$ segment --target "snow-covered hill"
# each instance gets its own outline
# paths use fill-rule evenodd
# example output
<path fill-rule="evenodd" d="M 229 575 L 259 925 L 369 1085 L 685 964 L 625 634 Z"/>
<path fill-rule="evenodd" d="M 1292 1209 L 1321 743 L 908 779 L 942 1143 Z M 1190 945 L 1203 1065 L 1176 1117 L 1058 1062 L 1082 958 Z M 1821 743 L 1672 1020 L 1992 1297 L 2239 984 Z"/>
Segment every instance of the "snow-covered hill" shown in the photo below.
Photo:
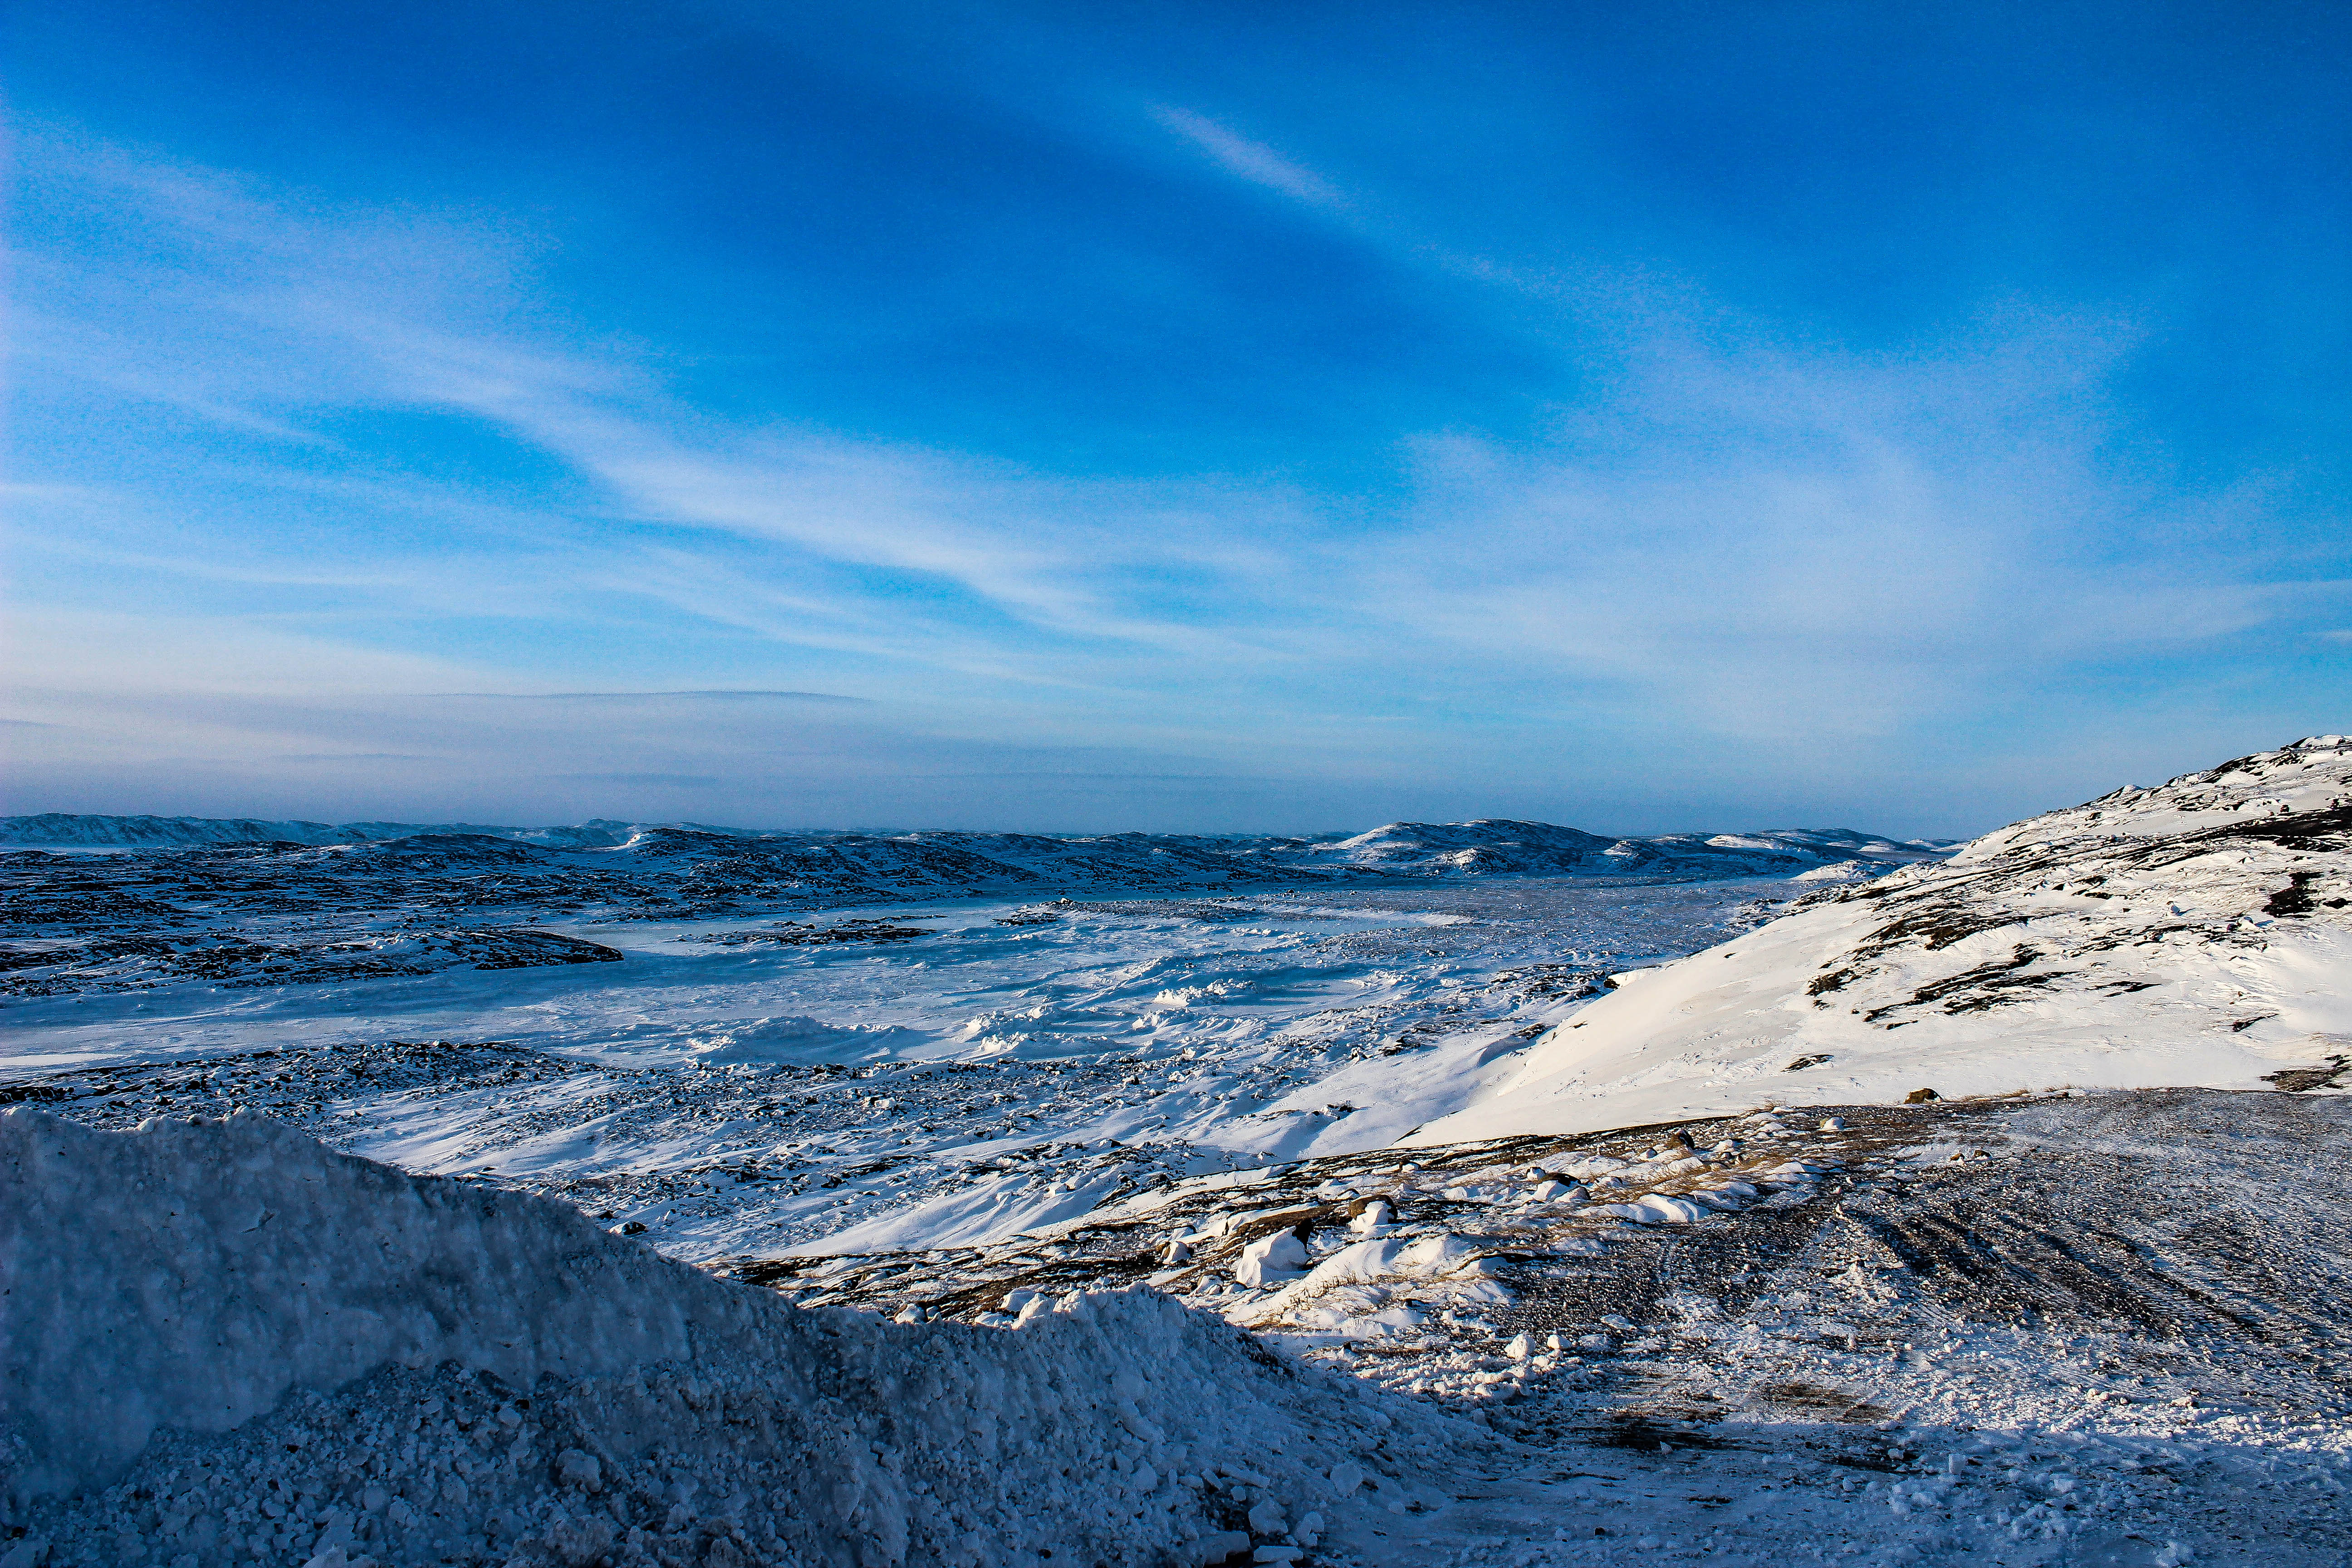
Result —
<path fill-rule="evenodd" d="M 1672 964 L 1616 976 L 1616 989 L 1538 1040 L 1518 1070 L 1480 1103 L 1423 1128 L 1416 1142 L 1560 1131 L 1738 1109 L 1762 1101 L 1888 1101 L 1925 1089 L 1950 1098 L 2074 1085 L 2253 1087 L 2324 1076 L 2352 1050 L 2352 739 L 2328 735 L 2018 823 L 1969 844 L 1949 859 L 1814 895 L 1780 920 Z"/>

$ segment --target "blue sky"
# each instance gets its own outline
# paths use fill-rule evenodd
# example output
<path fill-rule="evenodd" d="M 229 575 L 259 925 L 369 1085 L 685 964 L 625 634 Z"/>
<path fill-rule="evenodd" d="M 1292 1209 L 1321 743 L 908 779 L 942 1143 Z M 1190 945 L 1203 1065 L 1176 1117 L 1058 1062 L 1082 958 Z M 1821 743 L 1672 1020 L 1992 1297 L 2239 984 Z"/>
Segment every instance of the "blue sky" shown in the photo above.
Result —
<path fill-rule="evenodd" d="M 2352 19 L 2329 5 L 89 5 L 18 10 L 8 47 L 12 130 L 11 808 L 541 822 L 596 816 L 765 825 L 1283 830 L 1510 815 L 1621 831 L 1832 823 L 1948 835 L 2352 722 L 2347 366 L 2352 366 Z"/>

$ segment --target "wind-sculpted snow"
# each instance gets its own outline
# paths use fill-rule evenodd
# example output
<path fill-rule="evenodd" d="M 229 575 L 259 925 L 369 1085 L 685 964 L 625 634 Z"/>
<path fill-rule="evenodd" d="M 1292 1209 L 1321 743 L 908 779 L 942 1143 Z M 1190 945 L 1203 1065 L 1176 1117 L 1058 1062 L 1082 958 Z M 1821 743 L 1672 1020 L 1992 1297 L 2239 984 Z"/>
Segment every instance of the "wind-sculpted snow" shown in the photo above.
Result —
<path fill-rule="evenodd" d="M 1951 1097 L 2072 1085 L 2252 1087 L 2330 1075 L 2352 1052 L 2352 740 L 2329 735 L 2019 823 L 1966 846 L 1949 859 L 1811 896 L 1779 921 L 1667 966 L 1617 976 L 1615 992 L 1551 1031 L 1491 1099 L 1422 1129 L 1431 1141 L 1572 1129 L 1734 1109 L 1766 1097 L 1884 1100 L 1923 1090 Z"/>
<path fill-rule="evenodd" d="M 770 1293 L 719 1281 L 591 1226 L 566 1205 L 406 1174 L 341 1155 L 255 1115 L 103 1134 L 23 1108 L 0 1114 L 0 1422 L 7 1529 L 57 1564 L 115 1560 L 123 1531 L 183 1568 L 335 1552 L 406 1563 L 814 1564 L 1199 1562 L 1223 1558 L 1250 1504 L 1200 1479 L 1240 1475 L 1299 1528 L 1318 1505 L 1332 1512 L 1442 1446 L 1465 1458 L 1482 1441 L 1438 1414 L 1263 1354 L 1234 1330 L 1152 1292 L 1070 1295 L 1013 1333 L 792 1308 Z"/>

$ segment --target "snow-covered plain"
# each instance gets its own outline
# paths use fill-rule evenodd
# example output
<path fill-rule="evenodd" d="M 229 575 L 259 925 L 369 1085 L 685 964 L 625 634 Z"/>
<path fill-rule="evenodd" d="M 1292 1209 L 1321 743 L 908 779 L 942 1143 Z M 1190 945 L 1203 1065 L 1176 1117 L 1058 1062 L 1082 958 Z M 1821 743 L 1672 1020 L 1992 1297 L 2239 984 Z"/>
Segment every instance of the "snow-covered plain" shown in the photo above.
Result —
<path fill-rule="evenodd" d="M 1752 919 L 1786 885 L 1749 880 L 1636 887 L 1537 878 L 1325 894 L 1048 902 L 962 900 L 767 918 L 549 924 L 543 940 L 593 941 L 619 961 L 250 984 L 191 981 L 28 997 L 9 1007 L 5 1063 L 101 1126 L 254 1105 L 373 1159 L 568 1197 L 620 1223 L 647 1225 L 667 1251 L 690 1260 L 811 1247 L 978 1243 L 1077 1214 L 1145 1183 L 1388 1142 L 1463 1103 L 1614 968 L 1688 949 Z"/>
<path fill-rule="evenodd" d="M 1610 1563 L 1654 1559 L 2336 1563 L 2347 1553 L 2343 1107 L 2350 745 L 2327 737 L 2009 828 L 1953 856 L 1846 833 L 1612 840 L 1532 824 L 1399 825 L 1351 838 L 1276 841 L 770 835 L 630 826 L 263 839 L 278 825 L 62 826 L 87 847 L 0 857 L 12 883 L 5 1194 L 7 1568 L 46 1561 L 383 1563 L 1204 1562 Z M 957 1424 L 976 1402 L 1043 1412 L 1038 1430 L 971 1439 Z M 1094 1399 L 1131 1362 L 1156 1388 Z M 938 1420 L 885 1421 L 919 1384 Z"/>

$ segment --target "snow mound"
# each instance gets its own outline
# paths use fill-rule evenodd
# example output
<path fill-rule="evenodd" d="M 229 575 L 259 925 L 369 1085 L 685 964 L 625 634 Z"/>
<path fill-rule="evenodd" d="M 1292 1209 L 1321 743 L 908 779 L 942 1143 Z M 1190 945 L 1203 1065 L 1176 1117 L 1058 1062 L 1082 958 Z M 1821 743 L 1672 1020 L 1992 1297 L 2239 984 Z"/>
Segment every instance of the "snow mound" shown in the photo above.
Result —
<path fill-rule="evenodd" d="M 1233 1526 L 1198 1481 L 1222 1466 L 1303 1509 L 1342 1506 L 1328 1476 L 1395 1467 L 1374 1449 L 1453 1424 L 1353 1383 L 1271 1358 L 1239 1332 L 1150 1291 L 1071 1294 L 1012 1331 L 795 1309 L 771 1293 L 718 1280 L 595 1227 L 567 1205 L 404 1173 L 332 1152 L 263 1117 L 145 1123 L 134 1133 L 100 1133 L 20 1106 L 0 1116 L 0 1507 L 26 1562 L 114 1561 L 125 1543 L 184 1568 L 335 1551 L 389 1562 L 950 1563 L 1199 1562 L 1195 1542 Z"/>
<path fill-rule="evenodd" d="M 1919 863 L 1873 881 L 1822 889 L 1761 928 L 1671 964 L 1617 976 L 1615 990 L 1537 1041 L 1516 1075 L 1481 1102 L 1423 1127 L 1411 1142 L 1432 1144 L 1525 1132 L 1559 1132 L 1738 1110 L 1764 1100 L 1886 1103 L 1924 1089 L 1947 1097 L 2058 1088 L 2289 1087 L 2352 1054 L 2352 740 L 2326 736 L 2024 821 L 1972 842 L 1943 864 Z"/>

